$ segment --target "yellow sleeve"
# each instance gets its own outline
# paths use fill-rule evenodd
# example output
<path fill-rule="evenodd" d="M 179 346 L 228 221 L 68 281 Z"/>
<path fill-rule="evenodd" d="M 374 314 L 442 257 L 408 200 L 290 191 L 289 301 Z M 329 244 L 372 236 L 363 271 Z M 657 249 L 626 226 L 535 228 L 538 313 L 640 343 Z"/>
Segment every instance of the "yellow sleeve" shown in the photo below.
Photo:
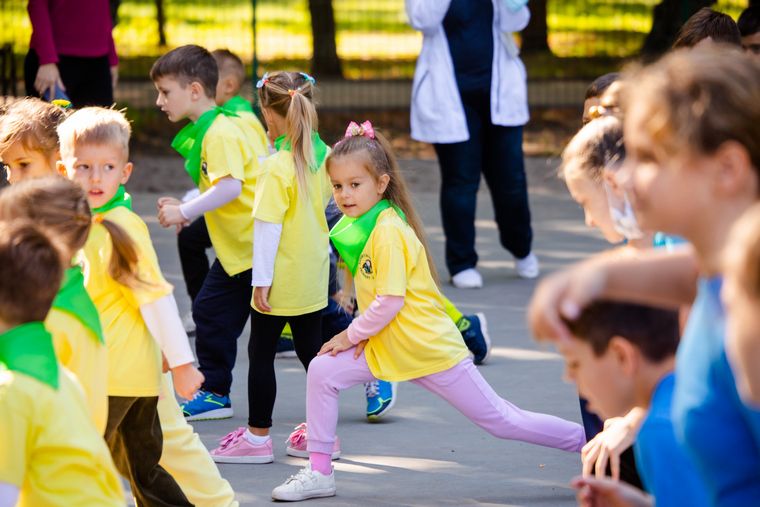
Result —
<path fill-rule="evenodd" d="M 141 281 L 132 287 L 119 285 L 128 302 L 138 308 L 173 292 L 173 287 L 167 283 L 163 276 L 146 226 L 142 224 L 136 224 L 127 231 L 134 242 L 137 250 L 138 259 L 138 271 Z"/>
<path fill-rule="evenodd" d="M 254 205 L 252 214 L 254 218 L 271 223 L 283 223 L 285 215 L 290 206 L 290 197 L 292 194 L 292 183 L 279 176 L 273 169 L 259 175 L 256 184 Z"/>
<path fill-rule="evenodd" d="M 222 178 L 229 176 L 240 181 L 245 182 L 245 173 L 244 168 L 246 163 L 239 141 L 230 136 L 216 135 L 204 142 L 205 160 L 208 177 L 213 186 Z"/>
<path fill-rule="evenodd" d="M 1 381 L 7 376 L 12 377 L 13 373 L 7 370 L 0 373 L 0 481 L 8 483 L 21 488 L 24 482 L 31 445 L 30 440 L 33 435 L 32 426 L 33 414 L 29 413 L 31 406 L 26 403 L 23 396 L 17 396 L 13 384 L 15 380 L 9 380 L 9 384 Z"/>

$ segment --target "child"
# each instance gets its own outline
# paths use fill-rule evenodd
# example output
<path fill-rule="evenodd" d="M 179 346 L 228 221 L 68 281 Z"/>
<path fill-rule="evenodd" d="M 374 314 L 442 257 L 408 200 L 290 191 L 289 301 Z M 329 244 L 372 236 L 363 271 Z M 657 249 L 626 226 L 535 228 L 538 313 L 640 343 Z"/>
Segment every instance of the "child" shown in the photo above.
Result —
<path fill-rule="evenodd" d="M 322 346 L 321 325 L 322 311 L 327 305 L 329 265 L 328 252 L 328 230 L 324 212 L 332 193 L 323 164 L 329 150 L 317 133 L 317 116 L 313 101 L 313 78 L 303 73 L 293 72 L 271 72 L 257 84 L 259 98 L 270 135 L 278 152 L 264 162 L 256 184 L 256 200 L 254 204 L 253 281 L 254 290 L 252 303 L 248 385 L 249 411 L 248 429 L 241 428 L 225 437 L 220 448 L 211 452 L 216 462 L 235 463 L 269 463 L 273 461 L 272 441 L 269 436 L 276 393 L 274 359 L 278 340 L 286 323 L 291 326 L 296 353 L 305 369 Z"/>
<path fill-rule="evenodd" d="M 691 48 L 708 44 L 725 44 L 740 47 L 742 43 L 740 33 L 736 23 L 729 15 L 718 12 L 708 7 L 704 7 L 686 21 L 677 34 L 672 49 Z"/>
<path fill-rule="evenodd" d="M 172 198 L 159 199 L 159 220 L 164 227 L 182 224 L 194 216 L 203 215 L 210 239 L 217 255 L 193 304 L 193 318 L 196 325 L 196 346 L 201 372 L 206 376 L 202 388 L 194 394 L 194 403 L 183 406 L 189 420 L 227 418 L 233 415 L 229 394 L 237 348 L 237 341 L 248 319 L 251 294 L 251 273 L 254 187 L 260 166 L 250 138 L 229 118 L 236 114 L 217 107 L 215 100 L 218 78 L 217 64 L 209 52 L 200 46 L 188 45 L 170 51 L 157 60 L 150 72 L 159 93 L 157 103 L 174 123 L 188 118 L 193 122 L 180 131 L 172 144 L 186 159 L 185 168 L 198 186 L 201 195 L 186 203 Z"/>
<path fill-rule="evenodd" d="M 626 180 L 622 182 L 629 189 L 641 228 L 682 235 L 694 246 L 671 253 L 657 251 L 641 253 L 637 259 L 596 259 L 549 278 L 538 286 L 529 310 L 529 321 L 535 336 L 569 340 L 567 330 L 559 318 L 559 307 L 566 318 L 575 319 L 586 304 L 599 298 L 613 298 L 669 307 L 694 302 L 676 357 L 676 379 L 671 409 L 676 438 L 695 462 L 712 505 L 755 505 L 760 495 L 760 413 L 745 406 L 740 400 L 724 348 L 724 314 L 719 297 L 727 232 L 740 215 L 758 200 L 760 157 L 756 126 L 760 123 L 760 69 L 739 52 L 705 48 L 695 51 L 673 53 L 632 77 L 626 88 L 624 129 L 627 147 Z"/>
<path fill-rule="evenodd" d="M 760 59 L 760 5 L 754 5 L 744 10 L 738 19 L 737 24 L 741 37 L 741 43 L 745 53 L 759 61 Z"/>
<path fill-rule="evenodd" d="M 90 418 L 83 392 L 74 377 L 56 360 L 51 337 L 42 324 L 60 287 L 62 277 L 61 256 L 48 238 L 27 221 L 0 222 L 0 504 L 23 507 L 89 505 L 123 507 L 125 503 L 120 481 L 107 447 Z"/>
<path fill-rule="evenodd" d="M 620 73 L 616 72 L 612 72 L 599 77 L 587 88 L 584 99 L 582 120 L 584 126 L 593 120 L 594 116 L 591 115 L 592 111 L 600 106 L 600 99 L 610 86 L 620 79 Z"/>
<path fill-rule="evenodd" d="M 654 496 L 659 507 L 687 505 L 691 507 L 709 506 L 706 492 L 693 463 L 676 442 L 670 412 L 674 383 L 673 371 L 676 351 L 680 340 L 678 312 L 632 304 L 609 302 L 599 302 L 586 307 L 576 321 L 565 321 L 573 337 L 557 344 L 565 359 L 565 375 L 576 383 L 580 394 L 586 398 L 595 411 L 606 418 L 623 416 L 636 406 L 648 409 L 635 443 L 636 465 L 646 490 Z"/>
<path fill-rule="evenodd" d="M 84 263 L 85 286 L 99 312 L 108 349 L 108 420 L 105 437 L 119 470 L 130 482 L 133 492 L 139 504 L 191 505 L 173 478 L 158 464 L 162 450 L 162 435 L 157 410 L 161 381 L 161 349 L 174 375 L 174 383 L 179 394 L 189 398 L 201 384 L 203 377 L 192 364 L 193 356 L 184 333 L 170 286 L 162 277 L 145 223 L 131 211 L 131 199 L 123 187 L 131 175 L 132 165 L 128 161 L 129 125 L 121 112 L 100 108 L 84 108 L 74 113 L 58 127 L 62 160 L 58 164 L 60 172 L 83 187 L 96 222 L 105 227 L 93 227 L 79 259 Z M 116 248 L 109 248 L 112 240 Z"/>
<path fill-rule="evenodd" d="M 5 166 L 7 181 L 12 184 L 24 179 L 56 174 L 55 165 L 59 157 L 56 127 L 69 114 L 66 109 L 35 98 L 25 98 L 11 103 L 0 110 L 0 161 Z"/>
<path fill-rule="evenodd" d="M 522 411 L 500 398 L 485 381 L 473 364 L 452 320 L 446 315 L 429 253 L 425 247 L 421 223 L 413 207 L 388 142 L 365 123 L 363 127 L 353 124 L 345 139 L 336 145 L 327 163 L 336 202 L 346 216 L 332 231 L 331 238 L 354 277 L 358 305 L 362 314 L 344 331 L 325 344 L 310 365 L 307 377 L 307 409 L 309 465 L 272 492 L 273 499 L 295 501 L 336 495 L 335 481 L 330 462 L 338 416 L 338 392 L 357 384 L 378 379 L 389 381 L 409 380 L 439 395 L 484 429 L 498 437 L 516 439 L 579 453 L 585 442 L 582 426 L 552 416 Z"/>
<path fill-rule="evenodd" d="M 760 266 L 760 205 L 755 205 L 739 220 L 732 230 L 725 256 L 724 267 L 726 274 L 722 292 L 722 299 L 726 307 L 727 321 L 727 334 L 726 351 L 735 376 L 738 390 L 746 404 L 756 409 L 760 404 L 760 370 L 756 367 L 760 358 L 759 350 L 757 310 L 760 299 L 760 274 L 757 270 Z"/>

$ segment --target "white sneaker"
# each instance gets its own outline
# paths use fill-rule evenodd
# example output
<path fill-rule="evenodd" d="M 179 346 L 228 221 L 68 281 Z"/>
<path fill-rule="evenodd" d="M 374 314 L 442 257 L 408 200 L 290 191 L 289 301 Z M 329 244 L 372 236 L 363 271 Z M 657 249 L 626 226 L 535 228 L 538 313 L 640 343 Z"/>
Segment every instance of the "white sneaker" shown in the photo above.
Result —
<path fill-rule="evenodd" d="M 315 498 L 335 496 L 336 492 L 334 467 L 331 474 L 327 476 L 311 469 L 310 463 L 295 475 L 291 476 L 287 481 L 273 490 L 271 496 L 273 500 L 288 501 L 300 501 Z"/>
<path fill-rule="evenodd" d="M 192 312 L 189 312 L 183 317 L 182 322 L 183 326 L 186 332 L 189 337 L 195 336 L 196 330 L 196 326 L 193 317 Z"/>
<path fill-rule="evenodd" d="M 452 276 L 452 284 L 458 288 L 469 289 L 482 288 L 483 284 L 483 279 L 479 272 L 474 268 L 469 268 Z"/>
<path fill-rule="evenodd" d="M 515 264 L 516 270 L 520 277 L 527 279 L 532 279 L 537 277 L 540 273 L 539 262 L 535 254 L 531 251 L 528 256 L 522 259 L 515 258 Z"/>

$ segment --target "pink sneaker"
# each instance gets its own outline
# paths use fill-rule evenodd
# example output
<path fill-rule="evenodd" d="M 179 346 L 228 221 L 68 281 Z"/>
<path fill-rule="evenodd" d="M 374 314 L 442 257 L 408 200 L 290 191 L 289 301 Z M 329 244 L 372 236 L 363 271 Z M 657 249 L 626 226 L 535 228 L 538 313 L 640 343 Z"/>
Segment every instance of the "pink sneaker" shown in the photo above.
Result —
<path fill-rule="evenodd" d="M 234 463 L 257 464 L 271 463 L 274 461 L 273 450 L 273 444 L 271 438 L 265 443 L 261 445 L 254 445 L 249 442 L 245 436 L 246 428 L 242 427 L 221 439 L 221 446 L 217 449 L 209 451 L 215 463 Z"/>
<path fill-rule="evenodd" d="M 296 430 L 291 434 L 286 442 L 290 444 L 286 450 L 287 455 L 303 458 L 309 458 L 309 453 L 307 450 L 307 427 L 306 423 L 303 423 L 294 429 Z M 332 460 L 336 460 L 340 458 L 339 440 L 336 435 L 332 456 Z"/>

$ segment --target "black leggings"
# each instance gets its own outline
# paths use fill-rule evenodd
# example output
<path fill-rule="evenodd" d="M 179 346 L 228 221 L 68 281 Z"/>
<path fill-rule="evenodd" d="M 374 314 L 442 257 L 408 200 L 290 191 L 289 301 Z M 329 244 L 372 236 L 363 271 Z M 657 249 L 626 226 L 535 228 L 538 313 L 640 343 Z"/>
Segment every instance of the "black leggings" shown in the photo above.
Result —
<path fill-rule="evenodd" d="M 296 354 L 306 370 L 310 362 L 318 353 L 323 343 L 321 326 L 322 310 L 298 316 L 277 316 L 263 313 L 251 309 L 251 335 L 248 346 L 249 360 L 248 387 L 249 411 L 249 426 L 256 428 L 268 428 L 272 426 L 272 415 L 277 391 L 274 361 L 278 340 L 286 323 L 290 323 Z"/>

